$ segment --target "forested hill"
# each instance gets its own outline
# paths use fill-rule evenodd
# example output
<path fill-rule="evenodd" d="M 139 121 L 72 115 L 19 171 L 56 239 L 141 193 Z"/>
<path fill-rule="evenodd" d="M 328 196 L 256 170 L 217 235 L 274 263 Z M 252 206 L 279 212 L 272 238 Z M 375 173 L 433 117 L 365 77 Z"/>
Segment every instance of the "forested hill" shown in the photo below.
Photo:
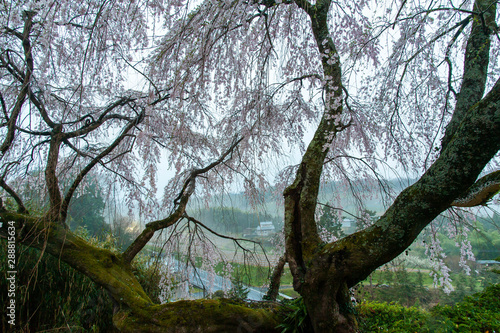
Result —
<path fill-rule="evenodd" d="M 415 182 L 415 179 L 404 178 L 406 179 L 394 179 L 379 183 L 373 181 L 359 180 L 340 182 L 342 181 L 329 182 L 322 185 L 320 189 L 319 202 L 344 209 L 344 210 L 353 214 L 357 214 L 361 207 L 375 212 L 379 214 L 383 213 L 388 205 L 392 202 L 391 198 L 398 194 L 405 188 Z M 275 187 L 271 187 L 257 198 L 250 198 L 245 192 L 231 193 L 220 196 L 214 196 L 208 203 L 204 200 L 193 200 L 190 208 L 194 211 L 202 211 L 207 207 L 234 208 L 246 212 L 252 212 L 257 213 L 263 216 L 268 216 L 282 219 L 282 192 Z"/>

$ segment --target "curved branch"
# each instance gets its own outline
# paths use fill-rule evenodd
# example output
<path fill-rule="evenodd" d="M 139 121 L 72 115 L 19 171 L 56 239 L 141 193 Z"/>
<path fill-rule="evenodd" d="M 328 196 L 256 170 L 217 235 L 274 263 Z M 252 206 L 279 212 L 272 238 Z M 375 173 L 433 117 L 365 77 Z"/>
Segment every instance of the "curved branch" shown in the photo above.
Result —
<path fill-rule="evenodd" d="M 26 70 L 21 88 L 11 115 L 8 121 L 8 130 L 5 138 L 0 148 L 1 153 L 4 155 L 10 147 L 14 140 L 16 123 L 29 90 L 29 86 L 34 65 L 33 64 L 33 59 L 31 49 L 31 44 L 29 38 L 32 26 L 32 20 L 35 15 L 35 12 L 24 11 L 24 18 L 25 20 L 24 29 L 21 37 L 26 65 Z"/>
<path fill-rule="evenodd" d="M 472 207 L 482 205 L 486 205 L 488 201 L 492 199 L 500 190 L 500 169 L 487 175 L 481 178 L 474 183 L 463 195 L 456 199 L 452 202 L 451 206 L 460 207 Z"/>
<path fill-rule="evenodd" d="M 96 121 L 94 121 L 87 125 L 85 125 L 81 128 L 72 132 L 65 133 L 65 138 L 71 138 L 75 137 L 82 136 L 91 132 L 96 129 L 100 126 L 106 121 L 110 119 L 120 119 L 130 121 L 132 120 L 130 118 L 119 115 L 108 115 L 111 111 L 118 107 L 126 105 L 131 102 L 135 101 L 137 99 L 130 97 L 123 97 L 106 107 L 103 112 Z"/>
<path fill-rule="evenodd" d="M 53 128 L 57 125 L 56 124 L 55 122 L 51 120 L 45 107 L 42 101 L 36 97 L 36 96 L 30 88 L 28 92 L 28 96 L 30 100 L 40 112 L 40 114 L 42 118 L 49 127 Z"/>
<path fill-rule="evenodd" d="M 0 179 L 0 187 L 2 187 L 16 202 L 18 206 L 18 212 L 24 214 L 28 213 L 27 209 L 25 207 L 22 200 L 18 194 L 7 184 L 6 183 L 3 177 L 1 178 Z"/>
<path fill-rule="evenodd" d="M 45 107 L 42 101 L 37 97 L 29 85 L 28 88 L 27 95 L 30 100 L 40 112 L 41 117 L 46 123 L 49 127 L 53 128 L 56 124 L 51 120 Z M 0 55 L 0 62 L 2 62 L 2 67 L 6 68 L 10 74 L 14 77 L 14 79 L 18 81 L 22 84 L 24 84 L 24 78 L 25 76 L 23 72 L 18 68 L 14 62 L 12 62 L 7 51 L 6 54 L 6 59 Z M 3 106 L 4 111 L 6 106 Z"/>
<path fill-rule="evenodd" d="M 83 179 L 93 167 L 114 150 L 123 140 L 128 134 L 132 128 L 138 125 L 144 118 L 144 112 L 139 115 L 125 127 L 120 135 L 116 138 L 114 142 L 99 154 L 93 158 L 91 162 L 79 173 L 68 190 L 64 199 L 61 206 L 61 217 L 64 222 L 66 218 L 69 205 L 75 191 Z"/>
<path fill-rule="evenodd" d="M 416 238 L 424 227 L 442 212 L 450 207 L 458 196 L 486 186 L 492 181 L 498 183 L 499 171 L 493 173 L 476 181 L 478 176 L 486 165 L 500 150 L 500 78 L 487 96 L 468 111 L 453 138 L 437 160 L 417 182 L 403 191 L 396 199 L 393 204 L 375 224 L 334 243 L 326 245 L 318 255 L 321 259 L 316 261 L 315 265 L 324 265 L 326 261 L 334 264 L 330 271 L 341 279 L 346 279 L 349 288 L 366 278 L 374 269 L 391 260 L 406 249 Z M 338 271 L 340 267 L 347 268 Z"/>
<path fill-rule="evenodd" d="M 73 233 L 63 226 L 49 219 L 29 216 L 25 214 L 14 213 L 7 211 L 0 211 L 0 222 L 15 222 L 19 241 L 24 244 L 34 248 L 43 249 L 48 253 L 60 259 L 107 289 L 115 299 L 131 308 L 143 309 L 153 304 L 138 282 L 129 266 L 125 265 L 120 257 L 108 250 L 95 247 Z M 0 223 L 0 236 L 5 237 L 7 230 L 7 223 Z M 143 314 L 148 313 L 144 310 Z"/>
<path fill-rule="evenodd" d="M 194 192 L 196 184 L 196 177 L 207 172 L 222 163 L 223 163 L 227 156 L 231 154 L 235 148 L 243 139 L 243 138 L 236 139 L 236 137 L 231 145 L 217 160 L 202 168 L 191 170 L 189 176 L 186 180 L 178 196 L 174 201 L 175 208 L 173 212 L 166 218 L 148 223 L 143 231 L 123 253 L 123 257 L 125 261 L 130 263 L 138 253 L 149 241 L 153 236 L 156 231 L 166 228 L 178 222 L 184 216 L 186 207 L 190 197 Z"/>

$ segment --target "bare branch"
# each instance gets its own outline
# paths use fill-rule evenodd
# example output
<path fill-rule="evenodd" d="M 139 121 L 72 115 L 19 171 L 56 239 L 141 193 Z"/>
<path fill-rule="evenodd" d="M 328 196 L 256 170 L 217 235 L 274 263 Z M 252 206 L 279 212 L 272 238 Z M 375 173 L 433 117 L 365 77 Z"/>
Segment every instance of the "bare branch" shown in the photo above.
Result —
<path fill-rule="evenodd" d="M 166 218 L 148 223 L 143 231 L 123 253 L 123 257 L 126 262 L 131 262 L 137 254 L 149 241 L 153 236 L 156 231 L 166 228 L 178 222 L 184 216 L 186 207 L 190 197 L 195 189 L 197 177 L 207 172 L 222 163 L 223 163 L 227 156 L 231 154 L 235 148 L 244 138 L 235 139 L 231 145 L 217 160 L 202 168 L 191 170 L 178 196 L 174 201 L 175 208 L 171 214 Z"/>
<path fill-rule="evenodd" d="M 102 113 L 97 120 L 83 126 L 79 129 L 72 132 L 65 133 L 65 138 L 71 138 L 81 136 L 89 133 L 94 130 L 100 126 L 106 121 L 110 119 L 121 119 L 131 121 L 130 118 L 119 115 L 108 115 L 111 111 L 118 107 L 126 105 L 131 102 L 135 101 L 137 99 L 130 97 L 123 97 L 106 107 Z M 80 119 L 83 121 L 87 117 L 85 117 Z"/>
<path fill-rule="evenodd" d="M 49 127 L 53 128 L 57 125 L 56 124 L 55 122 L 51 120 L 45 107 L 43 103 L 33 92 L 30 87 L 28 94 L 30 100 L 40 112 L 40 114 L 45 122 Z"/>
<path fill-rule="evenodd" d="M 18 212 L 22 214 L 28 213 L 28 212 L 23 203 L 22 200 L 18 194 L 7 184 L 6 183 L 3 177 L 1 178 L 0 179 L 0 187 L 2 187 L 16 202 L 18 206 Z"/>
<path fill-rule="evenodd" d="M 260 246 L 262 249 L 262 245 L 258 242 L 249 239 L 241 238 L 237 238 L 221 234 L 211 229 L 198 220 L 184 213 L 183 218 L 185 218 L 189 221 L 194 223 L 202 227 L 211 233 L 221 238 L 232 240 L 235 244 L 244 251 L 250 251 L 240 244 L 240 242 L 248 242 L 253 243 Z"/>
<path fill-rule="evenodd" d="M 113 151 L 128 134 L 129 131 L 134 127 L 138 125 L 144 118 L 144 111 L 132 121 L 125 127 L 120 135 L 116 138 L 114 142 L 99 154 L 95 157 L 92 160 L 77 176 L 68 190 L 64 199 L 61 206 L 61 216 L 64 221 L 67 215 L 67 211 L 71 200 L 75 191 L 83 179 L 88 173 L 96 164 L 101 162 L 101 160 Z"/>
<path fill-rule="evenodd" d="M 43 103 L 36 95 L 32 90 L 30 86 L 27 87 L 28 90 L 27 95 L 30 100 L 40 112 L 41 117 L 46 123 L 49 127 L 53 128 L 56 124 L 51 120 L 45 107 Z M 25 80 L 22 78 L 27 76 L 16 66 L 16 64 L 11 61 L 7 53 L 6 59 L 0 55 L 0 60 L 5 68 L 10 72 L 13 77 L 24 85 Z"/>
<path fill-rule="evenodd" d="M 17 130 L 20 132 L 34 136 L 50 136 L 51 134 L 51 132 L 47 131 L 39 132 L 41 131 L 32 131 L 16 126 L 16 130 Z"/>

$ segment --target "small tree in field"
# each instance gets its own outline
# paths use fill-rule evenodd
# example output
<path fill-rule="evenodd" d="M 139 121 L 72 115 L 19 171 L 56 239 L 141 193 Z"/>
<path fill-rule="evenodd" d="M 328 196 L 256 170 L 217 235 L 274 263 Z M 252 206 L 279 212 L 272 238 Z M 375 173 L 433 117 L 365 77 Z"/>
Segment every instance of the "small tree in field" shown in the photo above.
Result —
<path fill-rule="evenodd" d="M 269 160 L 284 168 L 275 181 L 284 195 L 285 253 L 280 265 L 289 262 L 295 290 L 301 294 L 315 332 L 354 332 L 357 328 L 348 291 L 380 266 L 402 253 L 434 218 L 450 208 L 485 205 L 500 189 L 500 176 L 496 156 L 500 148 L 500 68 L 497 0 L 397 2 L 315 0 L 203 1 L 196 5 L 181 1 L 53 1 L 6 2 L 1 9 L 0 62 L 0 168 L 0 184 L 5 204 L 0 207 L 1 236 L 9 238 L 15 229 L 16 240 L 56 256 L 108 290 L 115 303 L 114 325 L 123 332 L 210 332 L 246 330 L 273 331 L 279 323 L 275 310 L 251 308 L 224 300 L 183 301 L 159 305 L 152 302 L 132 273 L 132 260 L 160 230 L 172 231 L 184 222 L 193 225 L 193 235 L 206 227 L 185 211 L 193 193 L 208 196 L 236 182 L 243 183 L 247 194 L 257 205 L 259 191 L 268 187 L 266 169 Z M 381 180 L 377 170 L 392 163 L 420 177 L 416 183 L 403 190 L 379 219 L 361 231 L 327 244 L 320 239 L 317 223 L 318 192 L 322 181 L 343 179 L 348 182 L 367 178 Z M 121 254 L 98 248 L 72 233 L 67 226 L 68 211 L 91 171 L 105 175 L 103 188 L 124 192 L 129 209 L 140 211 L 146 226 Z M 163 201 L 156 200 L 158 172 L 163 174 L 167 167 L 176 173 L 164 190 Z M 29 195 L 35 192 L 48 198 L 44 212 L 30 211 Z M 302 157 L 298 165 L 287 167 L 284 161 L 290 147 L 299 149 Z M 304 143 L 304 133 L 314 126 L 313 139 Z"/>

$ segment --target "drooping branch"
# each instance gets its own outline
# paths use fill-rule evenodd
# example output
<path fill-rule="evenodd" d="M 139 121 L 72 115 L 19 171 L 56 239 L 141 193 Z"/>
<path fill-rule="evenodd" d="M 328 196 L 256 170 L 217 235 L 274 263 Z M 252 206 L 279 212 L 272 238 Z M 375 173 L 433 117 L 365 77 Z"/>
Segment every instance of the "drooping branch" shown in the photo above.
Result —
<path fill-rule="evenodd" d="M 184 214 L 183 218 L 187 219 L 188 221 L 192 222 L 206 230 L 216 236 L 221 238 L 231 240 L 241 249 L 246 252 L 250 251 L 241 244 L 243 242 L 249 242 L 259 246 L 263 249 L 261 243 L 249 239 L 241 238 L 237 238 L 221 234 L 215 231 L 204 224 L 198 220 L 186 214 Z"/>
<path fill-rule="evenodd" d="M 123 257 L 125 261 L 130 263 L 138 253 L 149 241 L 153 236 L 156 231 L 167 228 L 176 223 L 184 216 L 186 207 L 190 197 L 194 192 L 196 184 L 196 178 L 214 168 L 225 161 L 226 157 L 231 154 L 236 147 L 244 138 L 235 139 L 230 146 L 217 160 L 202 168 L 191 170 L 178 196 L 174 201 L 174 211 L 166 218 L 148 223 L 143 231 L 123 253 Z"/>
<path fill-rule="evenodd" d="M 446 128 L 445 134 L 442 140 L 442 150 L 444 150 L 452 138 L 465 115 L 472 106 L 481 100 L 484 95 L 486 82 L 488 74 L 489 57 L 491 41 L 490 36 L 495 29 L 496 5 L 496 1 L 486 0 L 477 0 L 474 4 L 473 12 L 482 12 L 481 19 L 477 16 L 474 17 L 471 32 L 467 42 L 464 64 L 464 70 L 461 85 L 452 119 Z"/>

